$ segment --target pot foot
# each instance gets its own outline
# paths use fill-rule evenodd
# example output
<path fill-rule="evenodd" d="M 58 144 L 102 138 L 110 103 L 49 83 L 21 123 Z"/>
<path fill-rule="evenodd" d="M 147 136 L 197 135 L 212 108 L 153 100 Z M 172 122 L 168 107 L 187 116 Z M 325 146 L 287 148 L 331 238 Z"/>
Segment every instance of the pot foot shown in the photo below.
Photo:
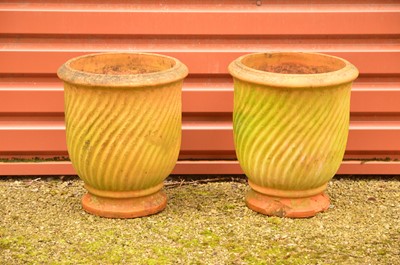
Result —
<path fill-rule="evenodd" d="M 133 218 L 146 216 L 150 215 L 155 214 L 165 209 L 167 201 L 167 195 L 161 190 L 155 193 L 140 197 L 124 198 L 111 198 L 94 195 L 90 193 L 85 194 L 82 199 L 82 205 L 85 211 L 92 214 L 103 217 L 112 218 Z"/>
<path fill-rule="evenodd" d="M 327 210 L 330 204 L 329 198 L 324 192 L 314 195 L 308 197 L 296 198 L 275 197 L 260 193 L 251 189 L 246 195 L 246 205 L 251 209 L 255 211 L 266 215 L 283 217 L 298 218 L 303 218 L 315 216 L 318 213 Z"/>

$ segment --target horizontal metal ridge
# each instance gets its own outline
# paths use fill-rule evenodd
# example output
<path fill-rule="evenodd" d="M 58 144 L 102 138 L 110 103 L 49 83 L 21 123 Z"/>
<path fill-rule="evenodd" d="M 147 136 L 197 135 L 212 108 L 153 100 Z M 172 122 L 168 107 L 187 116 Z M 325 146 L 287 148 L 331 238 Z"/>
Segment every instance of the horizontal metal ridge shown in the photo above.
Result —
<path fill-rule="evenodd" d="M 70 59 L 88 53 L 80 52 L 34 51 L 0 51 L 0 61 L 7 62 L 0 64 L 0 74 L 54 74 L 63 63 Z M 189 70 L 189 74 L 202 74 L 215 75 L 228 74 L 228 64 L 242 55 L 251 52 L 249 51 L 228 52 L 208 51 L 195 52 L 188 50 L 161 53 L 178 59 L 188 66 Z M 377 51 L 362 52 L 356 51 L 342 51 L 328 52 L 328 54 L 344 58 L 357 66 L 361 74 L 381 74 L 400 75 L 400 50 L 395 52 Z"/>
<path fill-rule="evenodd" d="M 66 152 L 65 134 L 64 123 L 62 120 L 56 121 L 3 121 L 0 121 L 0 154 L 13 153 L 18 152 L 25 153 L 56 152 L 54 153 Z M 182 130 L 182 140 L 181 151 L 190 151 L 192 152 L 201 151 L 234 152 L 232 125 L 230 121 L 199 121 L 193 122 L 187 121 L 183 121 Z M 358 122 L 359 121 L 350 123 L 349 137 L 346 151 L 377 151 L 398 152 L 400 148 L 400 121 L 370 121 Z"/>
<path fill-rule="evenodd" d="M 123 10 L 104 10 L 54 10 L 26 9 L 22 8 L 8 9 L 0 6 L 0 16 L 3 21 L 0 25 L 0 32 L 10 34 L 94 34 L 129 34 L 146 35 L 151 34 L 168 35 L 172 34 L 187 35 L 266 35 L 270 34 L 283 35 L 347 34 L 400 34 L 399 24 L 400 20 L 400 11 L 398 7 L 394 6 L 388 10 L 375 9 L 337 10 L 309 9 L 287 10 L 271 10 L 267 9 L 247 10 L 230 10 L 212 11 L 206 9 L 196 10 Z M 102 23 L 105 19 L 108 23 Z"/>
<path fill-rule="evenodd" d="M 103 0 L 64 0 L 52 1 L 30 0 L 29 2 L 20 0 L 0 4 L 2 9 L 15 10 L 30 10 L 34 11 L 39 10 L 93 10 L 108 11 L 113 10 L 117 11 L 130 10 L 153 10 L 157 11 L 182 10 L 201 10 L 224 11 L 233 10 L 248 11 L 266 10 L 275 11 L 280 10 L 284 11 L 301 10 L 309 11 L 322 10 L 332 10 L 336 11 L 341 10 L 345 11 L 354 10 L 395 10 L 399 8 L 399 3 L 392 0 L 382 0 L 378 1 L 370 0 L 325 0 L 322 2 L 319 0 L 298 0 L 294 3 L 289 1 L 273 0 L 264 1 L 234 0 L 224 0 L 220 1 L 216 4 L 215 0 L 204 0 L 200 1 L 194 0 L 171 0 L 164 2 L 157 0 L 135 1 L 133 4 L 131 1 L 117 0 L 113 1 L 111 5 L 109 1 Z"/>
<path fill-rule="evenodd" d="M 46 116 L 46 113 L 64 113 L 64 98 L 62 85 L 61 81 L 55 78 L 48 78 L 36 79 L 33 76 L 31 80 L 30 78 L 0 79 L 0 98 L 2 102 L 0 105 L 0 113 L 8 113 L 8 115 L 20 114 L 39 113 Z M 230 77 L 213 79 L 207 78 L 189 78 L 185 80 L 183 90 L 183 112 L 203 115 L 206 113 L 231 113 L 233 109 L 233 83 Z M 400 113 L 400 81 L 365 81 L 361 78 L 355 82 L 352 89 L 351 108 L 352 114 L 383 115 L 387 114 Z"/>

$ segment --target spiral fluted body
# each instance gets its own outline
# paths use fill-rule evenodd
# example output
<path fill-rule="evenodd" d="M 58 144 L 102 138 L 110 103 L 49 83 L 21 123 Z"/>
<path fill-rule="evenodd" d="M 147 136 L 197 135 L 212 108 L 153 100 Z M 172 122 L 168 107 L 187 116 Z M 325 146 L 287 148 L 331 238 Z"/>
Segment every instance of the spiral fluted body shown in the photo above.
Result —
<path fill-rule="evenodd" d="M 82 197 L 82 206 L 88 213 L 111 218 L 134 218 L 158 213 L 166 207 L 167 199 L 166 195 L 162 190 L 164 180 L 172 171 L 178 158 L 181 140 L 181 93 L 183 80 L 188 74 L 188 68 L 176 58 L 158 54 L 125 52 L 90 54 L 73 58 L 62 65 L 57 72 L 60 79 L 64 81 L 65 114 L 67 147 L 72 164 L 81 179 L 85 182 L 84 186 L 88 192 Z"/>
<path fill-rule="evenodd" d="M 329 208 L 329 197 L 324 193 L 328 182 L 338 170 L 344 155 L 348 136 L 350 107 L 350 96 L 352 81 L 359 75 L 356 67 L 342 58 L 316 53 L 286 52 L 272 52 L 270 53 L 256 53 L 241 56 L 229 65 L 230 74 L 234 77 L 234 101 L 233 122 L 235 149 L 240 165 L 248 178 L 251 189 L 247 192 L 245 200 L 249 208 L 262 214 L 298 218 L 310 217 Z"/>
<path fill-rule="evenodd" d="M 148 189 L 161 183 L 171 172 L 174 167 L 178 157 L 181 139 L 181 92 L 182 80 L 171 84 L 149 87 L 128 88 L 124 87 L 120 88 L 89 87 L 65 83 L 65 111 L 67 142 L 70 157 L 74 167 L 79 175 L 87 185 L 99 190 L 120 191 L 131 191 Z"/>
<path fill-rule="evenodd" d="M 285 190 L 307 190 L 319 187 L 328 182 L 334 175 L 339 167 L 343 157 L 346 145 L 349 125 L 350 90 L 352 84 L 348 84 L 317 88 L 290 88 L 274 87 L 252 83 L 235 79 L 234 90 L 234 134 L 236 153 L 241 166 L 251 182 L 259 186 Z"/>

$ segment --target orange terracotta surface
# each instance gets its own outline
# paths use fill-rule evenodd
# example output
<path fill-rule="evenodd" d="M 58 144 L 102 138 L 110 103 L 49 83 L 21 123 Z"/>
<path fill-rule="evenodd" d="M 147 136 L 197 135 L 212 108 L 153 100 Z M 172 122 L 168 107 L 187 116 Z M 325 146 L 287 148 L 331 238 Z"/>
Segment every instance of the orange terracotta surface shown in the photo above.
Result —
<path fill-rule="evenodd" d="M 64 85 L 66 141 L 69 157 L 78 175 L 84 182 L 87 193 L 82 200 L 83 208 L 88 212 L 96 215 L 113 218 L 132 218 L 154 214 L 164 209 L 166 205 L 166 196 L 162 189 L 164 179 L 168 177 L 175 165 L 178 158 L 181 141 L 181 92 L 183 80 L 187 75 L 188 71 L 187 67 L 175 58 L 149 53 L 98 53 L 71 59 L 63 64 L 57 72 Z"/>
<path fill-rule="evenodd" d="M 133 218 L 146 216 L 150 215 L 155 214 L 165 209 L 167 202 L 167 197 L 164 191 L 160 191 L 160 192 L 152 194 L 139 198 L 135 197 L 123 199 L 124 200 L 105 197 L 94 196 L 89 193 L 85 194 L 82 200 L 82 204 L 84 209 L 88 212 L 98 216 L 110 218 Z M 136 207 L 131 207 L 134 205 Z"/>
<path fill-rule="evenodd" d="M 318 53 L 284 52 L 254 53 L 239 57 L 229 65 L 229 71 L 234 80 L 234 97 L 233 128 L 235 149 L 240 166 L 248 178 L 251 190 L 247 192 L 246 201 L 248 207 L 263 214 L 285 217 L 310 217 L 329 208 L 329 199 L 324 192 L 328 183 L 336 173 L 343 159 L 348 137 L 350 117 L 350 97 L 352 84 L 359 74 L 357 68 L 349 62 L 340 58 Z"/>
<path fill-rule="evenodd" d="M 315 216 L 317 213 L 325 211 L 329 208 L 330 202 L 328 196 L 324 193 L 320 193 L 309 197 L 301 198 L 296 198 L 276 197 L 268 196 L 264 194 L 251 190 L 246 195 L 246 205 L 251 209 L 257 212 L 267 215 L 283 217 L 294 218 L 303 218 Z"/>

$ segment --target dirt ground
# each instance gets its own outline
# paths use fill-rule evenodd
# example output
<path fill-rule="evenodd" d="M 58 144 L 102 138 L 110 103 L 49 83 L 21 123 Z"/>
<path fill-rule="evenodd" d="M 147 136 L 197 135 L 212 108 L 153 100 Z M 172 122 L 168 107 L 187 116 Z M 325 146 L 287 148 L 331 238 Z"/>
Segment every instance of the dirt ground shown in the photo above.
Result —
<path fill-rule="evenodd" d="M 368 177 L 336 177 L 329 183 L 328 192 L 332 203 L 329 210 L 310 219 L 292 219 L 264 216 L 252 211 L 245 206 L 243 199 L 248 186 L 244 177 L 221 176 L 210 180 L 174 177 L 167 180 L 165 189 L 169 199 L 167 208 L 159 214 L 143 218 L 125 220 L 100 218 L 86 213 L 81 209 L 80 200 L 84 193 L 83 182 L 77 178 L 30 178 L 0 177 L 0 264 L 400 264 L 400 176 Z"/>

